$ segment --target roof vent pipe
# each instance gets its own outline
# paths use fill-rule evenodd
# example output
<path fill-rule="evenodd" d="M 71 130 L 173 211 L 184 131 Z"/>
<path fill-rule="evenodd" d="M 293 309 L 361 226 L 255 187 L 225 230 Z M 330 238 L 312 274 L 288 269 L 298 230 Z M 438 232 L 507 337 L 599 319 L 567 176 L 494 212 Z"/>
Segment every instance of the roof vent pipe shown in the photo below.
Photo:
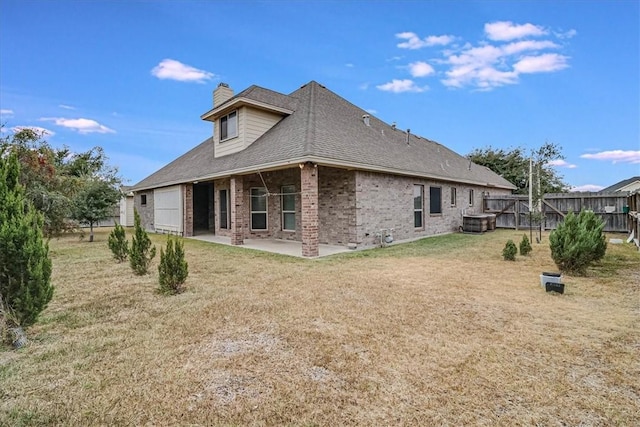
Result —
<path fill-rule="evenodd" d="M 363 121 L 366 126 L 370 126 L 370 115 L 366 114 L 365 113 L 362 117 Z"/>
<path fill-rule="evenodd" d="M 396 121 L 392 122 L 391 126 L 394 131 L 396 128 L 396 122 L 394 122 Z"/>
<path fill-rule="evenodd" d="M 410 129 L 407 129 L 406 138 L 406 143 L 409 144 L 410 133 Z"/>

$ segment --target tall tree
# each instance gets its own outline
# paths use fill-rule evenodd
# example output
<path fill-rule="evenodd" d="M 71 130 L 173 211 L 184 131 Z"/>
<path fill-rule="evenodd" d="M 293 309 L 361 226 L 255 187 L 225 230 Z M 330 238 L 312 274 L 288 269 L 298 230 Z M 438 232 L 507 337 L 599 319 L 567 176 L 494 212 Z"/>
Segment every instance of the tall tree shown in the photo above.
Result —
<path fill-rule="evenodd" d="M 562 177 L 549 163 L 554 160 L 563 159 L 561 147 L 555 143 L 545 142 L 541 147 L 530 152 L 521 147 L 509 149 L 497 149 L 490 146 L 482 149 L 477 148 L 467 155 L 470 160 L 477 164 L 487 167 L 503 177 L 517 187 L 516 193 L 523 194 L 528 193 L 530 160 L 532 158 L 535 166 L 536 180 L 539 173 L 540 179 L 540 194 L 566 192 L 569 186 L 564 182 Z"/>
<path fill-rule="evenodd" d="M 72 218 L 83 224 L 89 225 L 90 229 L 90 234 L 89 241 L 93 243 L 94 237 L 94 232 L 93 227 L 100 221 L 107 219 L 113 215 L 114 208 L 121 196 L 120 192 L 107 182 L 100 180 L 93 180 L 86 183 L 80 191 L 75 196 L 73 200 Z"/>
<path fill-rule="evenodd" d="M 25 188 L 25 195 L 44 216 L 44 231 L 46 236 L 51 237 L 74 228 L 74 224 L 70 222 L 75 204 L 74 199 L 85 186 L 99 180 L 108 183 L 114 188 L 118 188 L 121 182 L 116 168 L 109 166 L 107 157 L 101 147 L 95 147 L 85 152 L 73 153 L 68 147 L 54 148 L 44 139 L 45 135 L 29 128 L 23 128 L 0 139 L 0 148 L 16 155 L 21 166 L 19 181 Z"/>
<path fill-rule="evenodd" d="M 43 217 L 25 197 L 23 186 L 19 182 L 20 168 L 17 156 L 13 154 L 7 154 L 0 148 L 0 297 L 9 307 L 19 325 L 25 327 L 29 326 L 35 322 L 38 316 L 52 298 L 53 288 L 50 281 L 51 271 L 51 262 L 48 252 L 48 246 L 43 239 Z"/>

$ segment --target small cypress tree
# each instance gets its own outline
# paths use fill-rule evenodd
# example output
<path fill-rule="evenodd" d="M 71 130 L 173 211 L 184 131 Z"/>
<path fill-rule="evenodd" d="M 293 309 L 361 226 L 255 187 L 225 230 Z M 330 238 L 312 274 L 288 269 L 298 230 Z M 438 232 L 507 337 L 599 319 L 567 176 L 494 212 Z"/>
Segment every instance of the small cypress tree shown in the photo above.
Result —
<path fill-rule="evenodd" d="M 52 298 L 54 289 L 50 281 L 52 265 L 48 250 L 48 245 L 43 239 L 43 215 L 26 200 L 23 187 L 18 180 L 20 169 L 18 160 L 14 154 L 6 156 L 0 150 L 0 296 L 12 314 L 10 320 L 18 326 L 27 327 L 33 324 Z"/>
<path fill-rule="evenodd" d="M 119 262 L 123 262 L 127 259 L 129 252 L 129 248 L 124 227 L 116 223 L 114 229 L 110 234 L 108 238 L 108 245 L 113 254 L 114 258 Z"/>
<path fill-rule="evenodd" d="M 605 223 L 591 211 L 582 211 L 577 215 L 570 211 L 561 223 L 551 233 L 549 238 L 552 258 L 560 270 L 571 274 L 584 275 L 590 265 L 604 257 L 606 250 L 606 240 L 603 232 Z"/>
<path fill-rule="evenodd" d="M 132 238 L 131 246 L 129 254 L 130 265 L 136 275 L 142 275 L 147 274 L 151 260 L 156 256 L 156 248 L 152 244 L 146 231 L 142 228 L 139 213 L 134 209 L 134 235 Z"/>
<path fill-rule="evenodd" d="M 530 242 L 526 234 L 523 234 L 522 240 L 521 241 L 519 245 L 520 255 L 525 256 L 527 256 L 530 252 L 531 254 L 532 248 Z"/>
<path fill-rule="evenodd" d="M 165 252 L 161 247 L 160 258 L 160 264 L 158 268 L 159 274 L 159 278 L 160 292 L 167 294 L 176 294 L 182 292 L 182 287 L 188 275 L 188 264 L 185 260 L 185 256 L 184 252 L 183 243 L 178 239 L 168 236 Z"/>
<path fill-rule="evenodd" d="M 518 249 L 514 242 L 510 239 L 509 239 L 506 244 L 502 252 L 502 253 L 504 260 L 515 261 L 518 250 Z"/>

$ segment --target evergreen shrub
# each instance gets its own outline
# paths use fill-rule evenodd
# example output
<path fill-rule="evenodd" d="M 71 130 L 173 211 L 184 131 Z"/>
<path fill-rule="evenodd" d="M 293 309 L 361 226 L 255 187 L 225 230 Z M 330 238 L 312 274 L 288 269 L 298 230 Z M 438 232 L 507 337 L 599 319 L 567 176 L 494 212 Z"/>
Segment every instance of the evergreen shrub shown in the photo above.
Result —
<path fill-rule="evenodd" d="M 588 267 L 604 257 L 606 250 L 606 239 L 604 233 L 604 221 L 592 211 L 583 210 L 577 216 L 572 212 L 568 213 L 564 219 L 550 235 L 551 256 L 558 267 L 562 272 L 578 275 L 585 275 Z"/>
<path fill-rule="evenodd" d="M 510 239 L 509 239 L 506 244 L 502 252 L 502 253 L 504 260 L 515 261 L 518 250 L 518 249 L 514 242 Z"/>
<path fill-rule="evenodd" d="M 532 251 L 532 247 L 530 243 L 530 241 L 526 234 L 523 234 L 522 240 L 521 241 L 519 245 L 520 255 L 525 256 L 527 256 Z"/>
<path fill-rule="evenodd" d="M 129 251 L 129 256 L 130 266 L 136 275 L 144 275 L 148 273 L 150 263 L 156 254 L 156 249 L 154 245 L 152 248 L 152 243 L 146 231 L 142 228 L 139 213 L 134 209 L 134 235 L 132 238 L 131 247 Z"/>
<path fill-rule="evenodd" d="M 110 234 L 108 238 L 108 245 L 115 259 L 119 262 L 123 262 L 128 258 L 129 250 L 129 245 L 126 239 L 126 235 L 124 227 L 116 223 L 114 229 Z"/>
<path fill-rule="evenodd" d="M 185 260 L 185 256 L 183 244 L 181 240 L 168 236 L 165 252 L 161 247 L 160 258 L 160 263 L 158 268 L 159 274 L 159 278 L 160 292 L 167 294 L 177 294 L 183 291 L 182 287 L 188 275 L 188 264 Z"/>

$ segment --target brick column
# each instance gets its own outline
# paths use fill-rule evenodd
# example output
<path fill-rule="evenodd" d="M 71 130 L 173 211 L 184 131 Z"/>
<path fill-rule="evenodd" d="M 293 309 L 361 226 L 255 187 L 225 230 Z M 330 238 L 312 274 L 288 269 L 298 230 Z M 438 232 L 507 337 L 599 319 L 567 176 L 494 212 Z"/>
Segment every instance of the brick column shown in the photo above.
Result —
<path fill-rule="evenodd" d="M 307 257 L 315 257 L 319 256 L 318 235 L 318 172 L 317 165 L 308 162 L 303 165 L 301 172 L 301 215 L 302 237 L 302 256 Z"/>
<path fill-rule="evenodd" d="M 235 177 L 231 177 L 230 182 L 230 217 L 231 239 L 231 245 L 242 245 L 244 237 L 243 223 L 244 195 L 243 176 L 237 176 Z"/>
<path fill-rule="evenodd" d="M 184 219 L 183 224 L 183 237 L 193 237 L 193 184 L 184 184 L 184 200 L 183 205 L 184 209 L 183 218 Z"/>

